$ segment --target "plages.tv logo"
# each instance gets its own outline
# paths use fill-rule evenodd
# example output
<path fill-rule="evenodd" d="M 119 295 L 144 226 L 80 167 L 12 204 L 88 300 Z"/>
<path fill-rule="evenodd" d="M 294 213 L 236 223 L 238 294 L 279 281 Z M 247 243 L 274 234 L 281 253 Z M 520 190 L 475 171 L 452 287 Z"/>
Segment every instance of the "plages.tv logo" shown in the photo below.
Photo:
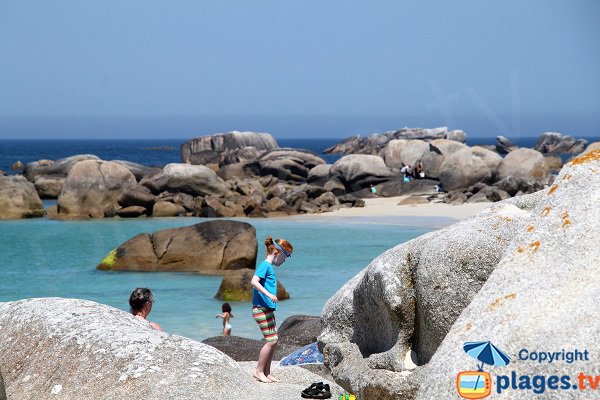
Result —
<path fill-rule="evenodd" d="M 477 370 L 465 371 L 458 373 L 456 382 L 458 393 L 462 398 L 469 399 L 481 399 L 490 395 L 492 386 L 492 379 L 489 373 L 483 371 L 484 364 L 495 366 L 507 366 L 510 362 L 510 358 L 502 351 L 495 346 L 489 341 L 483 342 L 466 342 L 463 346 L 464 351 L 470 356 L 479 362 Z"/>

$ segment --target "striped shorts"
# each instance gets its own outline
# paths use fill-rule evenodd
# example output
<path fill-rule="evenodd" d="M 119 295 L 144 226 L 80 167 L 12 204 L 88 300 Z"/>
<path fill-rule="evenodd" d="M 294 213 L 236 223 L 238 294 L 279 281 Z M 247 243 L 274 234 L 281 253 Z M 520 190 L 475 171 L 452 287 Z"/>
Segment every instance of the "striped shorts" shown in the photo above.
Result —
<path fill-rule="evenodd" d="M 260 328 L 264 338 L 268 342 L 273 342 L 278 340 L 277 330 L 275 317 L 274 310 L 269 308 L 263 307 L 253 306 L 252 311 L 252 315 L 254 320 L 256 321 Z"/>

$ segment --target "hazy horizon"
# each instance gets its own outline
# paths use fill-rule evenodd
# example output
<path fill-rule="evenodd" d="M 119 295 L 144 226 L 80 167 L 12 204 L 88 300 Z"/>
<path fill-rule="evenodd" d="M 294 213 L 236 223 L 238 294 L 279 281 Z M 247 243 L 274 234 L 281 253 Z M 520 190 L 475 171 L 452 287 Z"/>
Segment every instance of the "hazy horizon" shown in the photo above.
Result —
<path fill-rule="evenodd" d="M 397 129 L 405 126 L 442 127 L 465 130 L 470 136 L 534 136 L 546 131 L 557 131 L 574 136 L 593 136 L 600 125 L 600 53 L 598 49 L 600 2 L 592 0 L 536 2 L 482 0 L 457 2 L 435 0 L 414 3 L 383 0 L 372 4 L 349 0 L 281 2 L 271 0 L 214 2 L 141 0 L 92 2 L 74 0 L 32 1 L 4 0 L 0 4 L 0 138 L 57 137 L 186 137 L 238 129 L 265 131 L 280 137 L 342 137 Z"/>

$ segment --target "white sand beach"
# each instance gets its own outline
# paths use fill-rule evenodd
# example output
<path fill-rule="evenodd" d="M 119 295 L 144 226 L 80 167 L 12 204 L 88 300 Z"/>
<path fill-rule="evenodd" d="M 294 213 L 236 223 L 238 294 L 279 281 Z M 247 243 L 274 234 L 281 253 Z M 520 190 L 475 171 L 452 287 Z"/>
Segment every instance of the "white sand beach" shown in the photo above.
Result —
<path fill-rule="evenodd" d="M 448 218 L 456 220 L 462 220 L 476 214 L 486 208 L 493 203 L 471 203 L 459 205 L 451 205 L 443 203 L 436 203 L 409 205 L 397 205 L 400 201 L 407 197 L 407 196 L 385 198 L 381 197 L 364 199 L 365 203 L 365 207 L 343 208 L 335 211 L 319 214 L 308 214 L 302 217 L 312 218 L 353 217 L 419 217 L 442 218 Z"/>

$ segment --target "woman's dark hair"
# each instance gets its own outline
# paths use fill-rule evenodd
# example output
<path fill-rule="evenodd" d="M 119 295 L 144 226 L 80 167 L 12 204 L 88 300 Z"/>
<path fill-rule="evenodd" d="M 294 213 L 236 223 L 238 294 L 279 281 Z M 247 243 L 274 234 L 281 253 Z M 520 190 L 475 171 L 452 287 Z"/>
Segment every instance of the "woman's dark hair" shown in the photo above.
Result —
<path fill-rule="evenodd" d="M 136 312 L 141 311 L 147 302 L 153 302 L 153 296 L 150 289 L 144 288 L 135 288 L 131 294 L 129 300 L 129 304 L 131 308 L 131 312 Z"/>
<path fill-rule="evenodd" d="M 232 309 L 229 303 L 224 303 L 222 306 L 222 312 L 226 312 L 231 313 Z"/>

